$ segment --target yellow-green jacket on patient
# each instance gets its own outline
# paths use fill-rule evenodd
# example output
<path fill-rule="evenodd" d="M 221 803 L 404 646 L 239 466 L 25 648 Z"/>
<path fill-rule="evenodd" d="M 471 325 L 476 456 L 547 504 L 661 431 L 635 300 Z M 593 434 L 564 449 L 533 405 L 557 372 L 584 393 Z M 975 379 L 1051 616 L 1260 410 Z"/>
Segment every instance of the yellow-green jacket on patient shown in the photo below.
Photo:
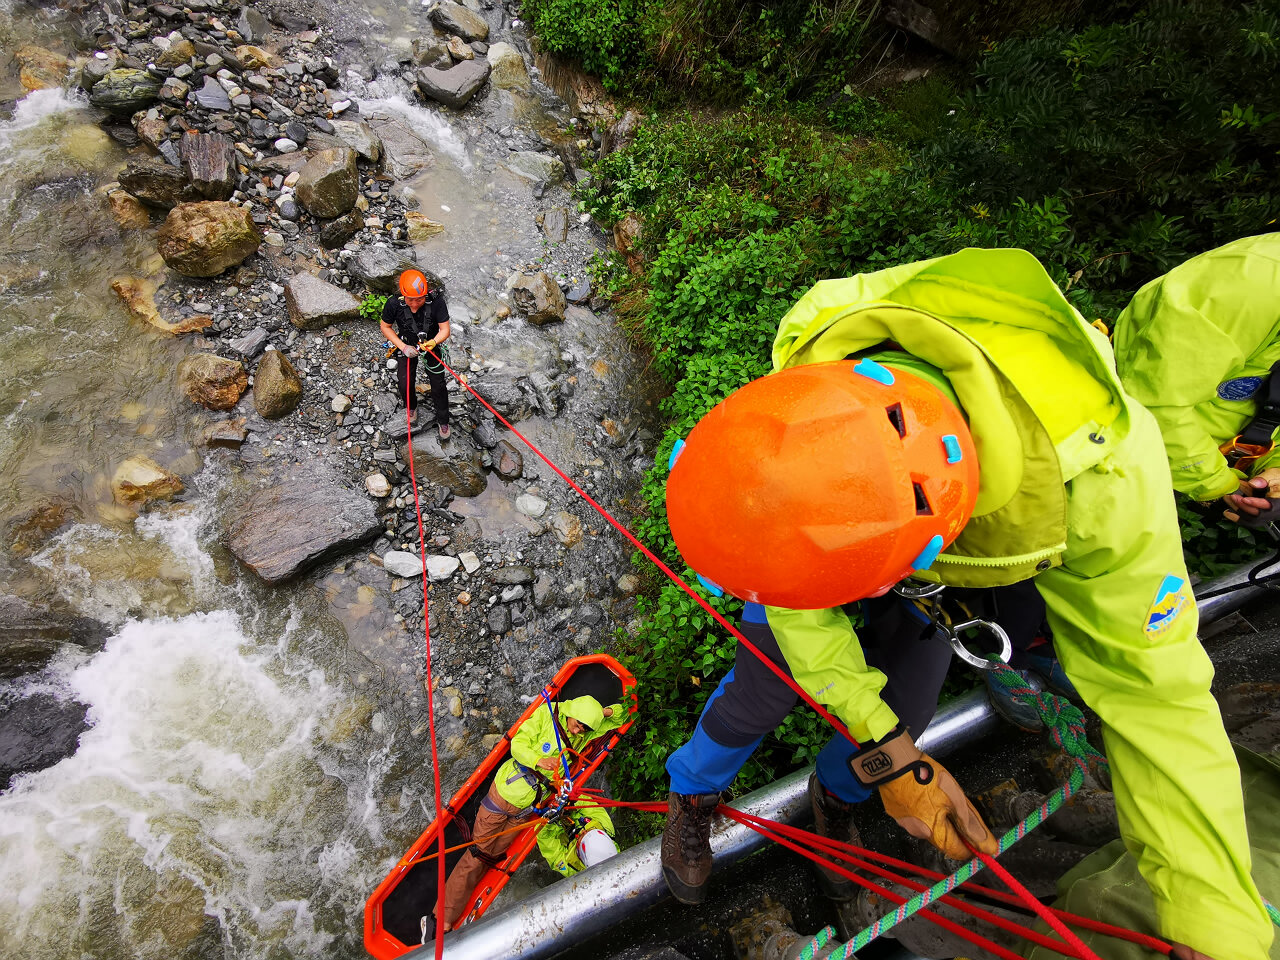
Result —
<path fill-rule="evenodd" d="M 540 759 L 551 758 L 556 761 L 556 770 L 539 770 L 547 779 L 562 770 L 561 758 L 566 748 L 578 752 L 592 740 L 623 725 L 626 718 L 619 704 L 612 704 L 610 717 L 604 717 L 604 709 L 593 697 L 585 696 L 554 704 L 558 722 L 553 723 L 550 707 L 543 703 L 517 730 L 511 741 L 511 756 L 499 769 L 495 779 L 496 790 L 504 800 L 522 809 L 532 806 L 537 801 L 539 778 L 534 772 Z M 569 734 L 565 721 L 571 717 L 592 729 L 576 736 Z M 573 757 L 565 754 L 565 759 L 572 765 Z"/>
<path fill-rule="evenodd" d="M 1126 390 L 1152 411 L 1160 426 L 1175 488 L 1197 500 L 1212 500 L 1235 492 L 1243 473 L 1232 470 L 1218 447 L 1234 439 L 1254 416 L 1257 405 L 1253 396 L 1264 387 L 1272 365 L 1280 360 L 1280 233 L 1240 239 L 1191 259 L 1141 288 L 1117 320 L 1114 339 L 1117 368 Z M 1249 476 L 1280 463 L 1280 449 L 1251 464 Z"/>
<path fill-rule="evenodd" d="M 956 586 L 996 586 L 1033 578 L 1046 603 L 1059 658 L 1084 699 L 1102 717 L 1123 838 L 1154 895 L 1160 933 L 1220 960 L 1263 960 L 1273 937 L 1271 927 L 1252 880 L 1239 771 L 1210 691 L 1213 669 L 1197 638 L 1198 616 L 1185 568 L 1164 449 L 1155 419 L 1121 388 L 1107 339 L 1082 320 L 1031 254 L 1018 250 L 966 250 L 951 256 L 815 285 L 782 320 L 773 350 L 774 369 L 864 354 L 893 366 L 901 351 L 923 362 L 902 364 L 927 377 L 929 365 L 941 371 L 967 416 L 979 456 L 980 484 L 976 508 L 960 536 L 925 575 Z M 880 739 L 899 719 L 879 697 L 885 676 L 867 665 L 850 621 L 840 609 L 804 611 L 767 607 L 768 621 L 797 682 L 839 716 L 859 740 Z"/>

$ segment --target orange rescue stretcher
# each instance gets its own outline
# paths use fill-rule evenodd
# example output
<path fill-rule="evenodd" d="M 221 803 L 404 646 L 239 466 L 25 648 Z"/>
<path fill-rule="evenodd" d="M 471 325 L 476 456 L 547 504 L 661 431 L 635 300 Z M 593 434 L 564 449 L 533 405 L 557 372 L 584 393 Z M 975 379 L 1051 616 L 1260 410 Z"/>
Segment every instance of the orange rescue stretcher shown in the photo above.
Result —
<path fill-rule="evenodd" d="M 498 770 L 510 754 L 510 742 L 519 726 L 537 711 L 549 709 L 542 695 L 533 700 L 468 780 L 445 805 L 441 819 L 430 824 L 367 899 L 364 916 L 364 941 L 367 952 L 377 960 L 392 960 L 421 945 L 421 918 L 434 910 L 437 901 L 438 871 L 435 856 L 438 832 L 444 829 L 446 849 L 469 843 L 474 817 Z M 636 681 L 631 673 L 609 655 L 598 654 L 570 659 L 556 674 L 544 691 L 552 703 L 590 694 L 605 706 L 619 702 L 632 715 L 622 726 L 595 739 L 573 758 L 569 773 L 577 792 L 583 787 L 634 722 Z M 516 836 L 505 857 L 483 874 L 471 894 L 467 910 L 459 920 L 459 925 L 475 921 L 486 911 L 536 844 L 537 834 L 546 821 L 538 817 Z M 465 848 L 446 853 L 446 876 L 465 852 Z"/>

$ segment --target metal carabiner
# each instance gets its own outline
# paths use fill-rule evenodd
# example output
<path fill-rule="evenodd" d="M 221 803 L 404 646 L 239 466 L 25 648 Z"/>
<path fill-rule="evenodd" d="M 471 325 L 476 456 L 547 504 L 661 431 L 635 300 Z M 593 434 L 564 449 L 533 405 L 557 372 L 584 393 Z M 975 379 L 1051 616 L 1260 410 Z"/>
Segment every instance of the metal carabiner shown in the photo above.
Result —
<path fill-rule="evenodd" d="M 978 669 L 985 671 L 994 670 L 997 666 L 1008 663 L 1012 652 L 1011 641 L 1006 631 L 996 623 L 976 618 L 954 625 L 939 624 L 939 628 L 946 632 L 949 642 L 954 651 L 961 659 Z M 997 660 L 988 659 L 975 655 L 966 648 L 959 635 L 965 630 L 971 628 L 988 631 L 999 641 L 1001 648 Z"/>
<path fill-rule="evenodd" d="M 943 592 L 946 588 L 944 584 L 912 579 L 908 578 L 895 585 L 892 590 L 899 595 L 909 600 L 919 600 L 937 596 Z"/>

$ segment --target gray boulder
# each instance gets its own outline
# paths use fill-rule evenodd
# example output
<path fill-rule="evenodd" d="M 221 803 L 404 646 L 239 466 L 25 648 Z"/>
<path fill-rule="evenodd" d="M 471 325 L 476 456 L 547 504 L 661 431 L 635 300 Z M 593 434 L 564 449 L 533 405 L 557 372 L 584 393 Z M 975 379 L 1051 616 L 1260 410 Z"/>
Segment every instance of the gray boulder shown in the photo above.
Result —
<path fill-rule="evenodd" d="M 392 293 L 396 291 L 400 274 L 407 269 L 422 269 L 417 263 L 412 250 L 383 247 L 369 247 L 362 250 L 348 262 L 349 271 L 363 281 L 370 290 L 381 293 Z M 441 279 L 429 270 L 423 270 L 433 290 L 447 291 Z"/>
<path fill-rule="evenodd" d="M 444 32 L 457 35 L 468 41 L 487 40 L 489 33 L 489 26 L 483 18 L 460 4 L 451 2 L 441 2 L 431 9 L 429 16 L 432 22 Z"/>
<path fill-rule="evenodd" d="M 491 573 L 490 579 L 493 584 L 501 586 L 520 585 L 532 583 L 534 579 L 534 569 L 526 565 L 511 565 L 494 569 Z"/>
<path fill-rule="evenodd" d="M 558 158 L 532 151 L 516 151 L 507 156 L 507 166 L 516 173 L 534 180 L 540 180 L 549 185 L 556 185 L 565 179 L 565 164 Z"/>
<path fill-rule="evenodd" d="M 232 106 L 231 101 L 227 93 L 217 81 L 212 76 L 206 76 L 202 88 L 194 93 L 195 98 L 198 104 L 206 109 L 216 111 L 230 111 Z"/>
<path fill-rule="evenodd" d="M 453 62 L 446 42 L 438 37 L 416 37 L 412 42 L 412 52 L 415 65 L 446 68 Z"/>
<path fill-rule="evenodd" d="M 257 492 L 233 511 L 227 524 L 227 542 L 233 554 L 268 583 L 280 583 L 328 558 L 346 553 L 377 537 L 384 529 L 375 514 L 373 503 L 364 491 L 349 490 L 338 477 L 322 473 L 299 472 Z"/>
<path fill-rule="evenodd" d="M 420 170 L 432 164 L 434 160 L 429 144 L 406 123 L 396 117 L 370 116 L 368 122 L 382 144 L 385 167 L 388 173 L 400 180 L 407 179 Z"/>
<path fill-rule="evenodd" d="M 270 28 L 268 19 L 264 14 L 250 7 L 244 7 L 236 24 L 236 29 L 246 43 L 251 43 L 264 39 Z"/>
<path fill-rule="evenodd" d="M 486 488 L 486 479 L 479 450 L 460 430 L 444 445 L 434 433 L 417 434 L 411 438 L 414 473 L 420 479 L 449 489 L 456 497 L 476 497 Z M 408 443 L 400 447 L 400 458 L 406 465 L 409 461 Z"/>
<path fill-rule="evenodd" d="M 359 318 L 360 301 L 346 291 L 305 272 L 296 275 L 285 284 L 286 305 L 290 321 L 296 328 L 304 330 L 318 329 L 332 324 L 353 321 Z"/>
<path fill-rule="evenodd" d="M 555 207 L 538 214 L 536 219 L 546 237 L 553 242 L 563 241 L 567 238 L 568 226 L 568 210 L 564 207 Z"/>
<path fill-rule="evenodd" d="M 120 184 L 129 193 L 145 204 L 163 209 L 172 209 L 180 204 L 200 199 L 182 170 L 159 159 L 131 160 L 119 177 Z"/>
<path fill-rule="evenodd" d="M 533 274 L 522 274 L 511 286 L 512 297 L 517 307 L 525 314 L 528 321 L 536 325 L 563 321 L 566 307 L 565 298 L 557 283 L 546 274 L 540 272 Z"/>
<path fill-rule="evenodd" d="M 366 122 L 333 120 L 334 135 L 347 146 L 355 150 L 360 157 L 372 163 L 378 162 L 382 154 L 382 143 L 378 136 Z"/>
<path fill-rule="evenodd" d="M 121 68 L 108 71 L 91 89 L 89 97 L 92 104 L 116 115 L 127 116 L 144 109 L 158 99 L 161 83 L 144 70 Z"/>
<path fill-rule="evenodd" d="M 342 216 L 354 207 L 359 195 L 359 182 L 356 162 L 357 152 L 348 146 L 320 151 L 301 169 L 295 192 L 299 200 L 307 210 L 317 217 L 328 219 Z"/>
<path fill-rule="evenodd" d="M 363 214 L 357 209 L 352 209 L 349 213 L 325 223 L 320 230 L 320 236 L 321 244 L 327 249 L 336 249 L 343 246 L 364 228 Z"/>
<path fill-rule="evenodd" d="M 447 69 L 428 67 L 420 68 L 417 72 L 417 86 L 424 97 L 457 109 L 464 107 L 487 80 L 491 69 L 487 61 L 473 60 L 460 62 Z"/>

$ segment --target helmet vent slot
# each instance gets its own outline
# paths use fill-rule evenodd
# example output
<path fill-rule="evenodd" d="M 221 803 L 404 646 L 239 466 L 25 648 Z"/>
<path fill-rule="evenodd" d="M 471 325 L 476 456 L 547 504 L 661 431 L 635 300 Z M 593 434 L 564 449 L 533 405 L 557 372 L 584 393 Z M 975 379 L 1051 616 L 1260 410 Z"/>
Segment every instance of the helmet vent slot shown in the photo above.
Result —
<path fill-rule="evenodd" d="M 889 420 L 896 430 L 901 438 L 905 438 L 906 432 L 905 419 L 901 404 L 899 403 L 886 408 L 886 413 Z"/>
<path fill-rule="evenodd" d="M 924 490 L 921 484 L 917 482 L 912 483 L 917 515 L 932 515 L 933 513 L 928 501 Z"/>

